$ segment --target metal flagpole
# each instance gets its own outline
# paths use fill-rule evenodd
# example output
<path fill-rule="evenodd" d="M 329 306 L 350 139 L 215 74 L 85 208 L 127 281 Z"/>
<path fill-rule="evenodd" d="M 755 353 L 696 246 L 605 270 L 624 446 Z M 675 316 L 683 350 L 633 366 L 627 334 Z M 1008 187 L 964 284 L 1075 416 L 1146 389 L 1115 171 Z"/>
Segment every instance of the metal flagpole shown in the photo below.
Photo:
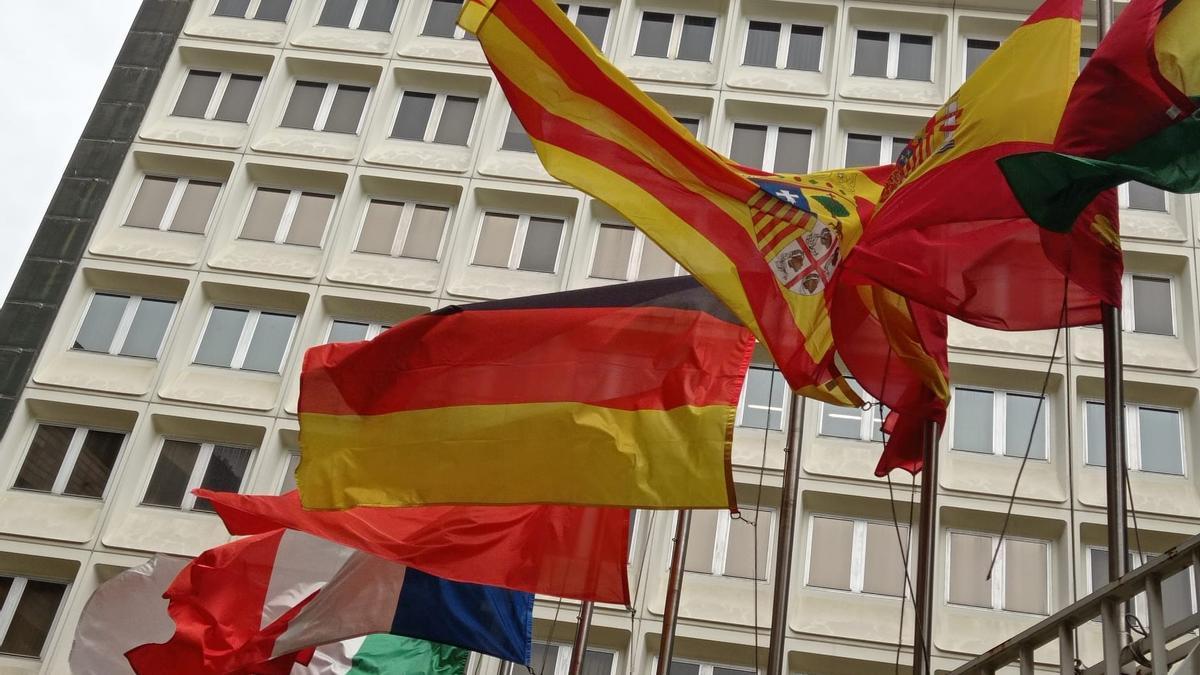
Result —
<path fill-rule="evenodd" d="M 581 675 L 583 663 L 587 645 L 589 631 L 593 613 L 593 602 L 586 601 L 581 604 L 574 641 L 573 643 L 569 668 L 569 675 Z"/>
<path fill-rule="evenodd" d="M 662 633 L 658 658 L 657 673 L 664 675 L 668 674 L 673 653 L 675 635 L 683 576 L 683 569 L 691 518 L 691 510 L 679 510 L 677 519 L 667 594 L 665 602 Z"/>
<path fill-rule="evenodd" d="M 914 603 L 913 675 L 929 675 L 932 671 L 931 657 L 932 647 L 933 571 L 936 551 L 937 492 L 938 476 L 938 423 L 927 419 L 923 436 L 924 448 L 924 459 L 921 477 L 921 507 L 918 546 L 918 564 Z"/>
<path fill-rule="evenodd" d="M 787 609 L 790 585 L 790 573 L 794 542 L 795 523 L 797 512 L 796 505 L 805 402 L 800 396 L 793 394 L 789 410 L 789 427 L 785 447 L 785 459 L 778 531 L 775 582 L 770 629 L 767 675 L 785 675 L 785 645 Z"/>

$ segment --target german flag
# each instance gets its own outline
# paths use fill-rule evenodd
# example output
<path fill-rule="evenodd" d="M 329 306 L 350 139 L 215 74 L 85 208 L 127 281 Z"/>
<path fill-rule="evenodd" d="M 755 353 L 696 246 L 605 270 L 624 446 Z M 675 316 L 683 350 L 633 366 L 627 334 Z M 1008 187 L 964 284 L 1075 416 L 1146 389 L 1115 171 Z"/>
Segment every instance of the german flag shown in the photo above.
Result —
<path fill-rule="evenodd" d="M 720 302 L 688 276 L 447 308 L 401 323 L 368 342 L 321 345 L 306 352 L 301 380 L 300 411 L 302 458 L 296 477 L 304 508 L 339 509 L 360 505 L 489 504 L 547 503 L 650 508 L 736 508 L 729 461 L 735 410 L 753 346 L 753 337 Z"/>

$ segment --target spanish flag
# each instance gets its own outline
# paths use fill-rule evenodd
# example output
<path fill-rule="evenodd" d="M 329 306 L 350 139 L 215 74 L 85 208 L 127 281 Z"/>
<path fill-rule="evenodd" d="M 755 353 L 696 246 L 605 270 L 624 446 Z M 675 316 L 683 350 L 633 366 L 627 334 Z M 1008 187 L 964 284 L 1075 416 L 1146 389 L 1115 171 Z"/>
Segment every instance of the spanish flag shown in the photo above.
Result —
<path fill-rule="evenodd" d="M 1047 0 L 980 67 L 927 123 L 900 155 L 897 170 L 889 180 L 877 210 L 846 267 L 914 301 L 980 326 L 1008 330 L 1027 330 L 1099 323 L 1101 303 L 1120 304 L 1121 259 L 1115 193 L 1106 191 L 1084 210 L 1071 233 L 1057 234 L 1039 227 L 1029 218 L 1007 183 L 996 161 L 1009 156 L 1051 149 L 1079 66 L 1081 0 Z"/>
<path fill-rule="evenodd" d="M 447 308 L 400 323 L 369 342 L 330 344 L 312 348 L 305 354 L 299 403 L 302 458 L 296 475 L 302 503 L 305 508 L 340 509 L 361 505 L 480 504 L 526 504 L 545 503 L 652 508 L 736 508 L 729 462 L 735 411 L 754 342 L 751 334 L 709 293 L 689 277 L 672 278 Z"/>
<path fill-rule="evenodd" d="M 1099 192 L 1127 181 L 1137 181 L 1173 192 L 1200 192 L 1200 36 L 1200 0 L 1133 0 L 1120 16 L 1075 83 L 1052 151 L 1005 158 L 1000 163 L 1011 185 L 1033 220 L 1059 233 L 1070 229 L 1083 209 Z"/>

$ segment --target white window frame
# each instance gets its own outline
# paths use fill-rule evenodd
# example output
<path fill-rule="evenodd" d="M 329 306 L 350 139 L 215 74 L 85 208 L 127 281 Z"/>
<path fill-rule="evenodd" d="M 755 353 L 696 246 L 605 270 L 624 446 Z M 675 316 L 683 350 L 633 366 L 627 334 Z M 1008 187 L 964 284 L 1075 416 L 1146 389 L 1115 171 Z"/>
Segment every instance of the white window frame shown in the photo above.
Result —
<path fill-rule="evenodd" d="M 1170 335 L 1161 337 L 1178 337 L 1178 324 L 1176 306 L 1175 278 L 1170 275 L 1150 274 L 1127 272 L 1122 275 L 1121 281 L 1122 285 L 1122 294 L 1124 307 L 1122 313 L 1122 329 L 1127 332 L 1135 333 L 1135 315 L 1136 309 L 1134 303 L 1133 278 L 1138 277 L 1168 282 L 1168 298 L 1172 328 Z M 1157 335 L 1148 333 L 1138 333 L 1145 335 Z"/>
<path fill-rule="evenodd" d="M 991 393 L 993 398 L 992 409 L 992 456 L 1003 457 L 1019 460 L 1023 457 L 1006 455 L 1005 450 L 1007 443 L 1007 397 L 1011 395 L 1037 398 L 1039 393 L 970 385 L 954 385 L 953 390 L 964 389 Z M 1043 428 L 1044 434 L 1043 443 L 1046 457 L 1041 458 L 1030 456 L 1029 461 L 1049 462 L 1051 454 L 1051 420 L 1049 395 L 1042 397 L 1040 417 L 1044 420 Z M 953 432 L 956 422 L 956 413 L 952 404 L 949 422 L 951 431 L 950 438 L 950 447 L 952 451 L 981 456 L 987 454 L 955 448 L 953 441 Z M 1028 443 L 1028 436 L 1021 440 Z"/>
<path fill-rule="evenodd" d="M 817 140 L 817 130 L 811 127 L 791 125 L 748 119 L 732 120 L 730 131 L 727 155 L 731 156 L 735 130 L 737 125 L 763 126 L 767 127 L 766 137 L 764 145 L 764 155 L 762 159 L 762 171 L 769 173 L 774 173 L 778 142 L 778 138 L 781 128 L 785 128 L 789 130 L 806 131 L 810 134 L 810 144 L 807 164 L 811 172 L 813 164 L 814 147 Z"/>
<path fill-rule="evenodd" d="M 63 593 L 47 630 L 46 638 L 36 659 L 40 660 L 44 658 L 47 648 L 51 643 L 62 617 L 63 608 L 69 597 L 72 583 L 59 579 L 55 579 L 0 573 L 0 575 L 13 579 L 4 602 L 0 604 L 0 642 L 6 638 L 26 587 L 29 581 L 40 581 L 63 586 Z M 30 658 L 19 655 L 11 655 L 11 658 Z M 9 655 L 0 655 L 1 659 Z"/>
<path fill-rule="evenodd" d="M 1145 625 L 1149 625 L 1148 610 L 1148 600 L 1145 593 L 1140 593 L 1132 599 L 1134 613 Z M 1092 551 L 1102 551 L 1108 553 L 1107 546 L 1085 546 L 1086 570 L 1090 593 L 1099 589 L 1092 587 L 1093 571 Z M 1135 569 L 1151 562 L 1147 556 L 1161 557 L 1164 553 L 1157 553 L 1141 551 L 1131 549 L 1127 552 L 1132 559 L 1131 569 Z M 1197 612 L 1197 600 L 1195 592 L 1197 580 L 1196 570 L 1193 566 L 1184 569 L 1192 586 L 1192 592 L 1188 597 L 1193 612 Z M 1166 576 L 1160 580 L 1166 582 Z"/>
<path fill-rule="evenodd" d="M 763 580 L 726 575 L 726 569 L 730 532 L 734 518 L 730 510 L 718 510 L 715 527 L 711 565 L 709 576 L 719 577 L 766 584 L 771 583 L 773 575 L 773 560 L 776 546 L 775 537 L 768 536 L 768 548 L 764 555 L 766 563 Z M 776 514 L 776 508 L 760 505 L 757 515 L 756 528 L 767 527 L 768 533 L 772 531 Z M 750 505 L 742 504 L 739 509 L 749 509 Z M 706 574 L 703 572 L 687 571 L 691 574 Z M 764 513 L 769 521 L 763 524 Z"/>
<path fill-rule="evenodd" d="M 713 64 L 714 56 L 720 36 L 721 20 L 717 14 L 706 12 L 691 12 L 684 10 L 656 8 L 643 8 L 638 17 L 637 28 L 633 37 L 633 56 L 643 58 L 674 60 L 678 60 L 678 53 L 682 38 L 683 23 L 686 17 L 703 18 L 710 18 L 714 20 L 714 32 L 713 39 L 709 46 L 708 58 L 704 61 L 683 60 L 687 62 Z M 669 41 L 666 55 L 662 57 L 638 54 L 636 52 L 641 30 L 644 24 L 644 16 L 646 12 L 660 14 L 671 14 L 673 19 Z"/>
<path fill-rule="evenodd" d="M 203 68 L 189 68 L 175 93 L 174 99 L 177 106 L 179 98 L 182 94 L 189 75 L 192 71 L 207 72 L 218 72 L 219 76 L 202 118 L 207 121 L 213 121 L 234 124 L 249 124 L 260 104 L 265 76 L 257 73 L 241 73 L 207 70 Z M 247 121 L 239 122 L 228 120 L 216 120 L 215 115 L 222 102 L 229 83 L 234 75 L 259 78 L 259 85 L 247 115 Z"/>
<path fill-rule="evenodd" d="M 867 591 L 863 590 L 865 580 L 867 524 L 884 526 L 894 531 L 895 524 L 890 522 L 825 513 L 810 514 L 805 553 L 806 568 L 803 583 L 806 588 L 837 593 L 852 593 L 883 598 L 897 598 L 901 597 Z M 810 585 L 810 575 L 815 529 L 814 520 L 820 518 L 853 523 L 850 578 L 850 590 Z M 913 556 L 908 555 L 909 566 L 904 569 L 904 578 L 901 592 L 905 597 L 909 591 L 907 585 L 912 572 Z M 916 528 L 914 524 L 910 529 L 910 539 Z M 905 542 L 911 552 L 911 542 Z"/>
<path fill-rule="evenodd" d="M 786 405 L 787 401 L 787 393 L 790 393 L 790 388 L 784 379 L 782 385 L 784 394 L 784 400 L 779 410 L 780 414 L 780 429 L 771 428 L 743 427 L 744 412 L 747 407 L 767 410 L 767 420 L 769 425 L 770 415 L 776 409 L 768 402 L 767 406 L 746 403 L 748 387 L 743 385 L 741 391 L 735 415 L 735 428 L 745 428 L 754 431 L 781 432 L 788 427 L 790 406 Z M 772 373 L 772 379 L 776 374 L 782 380 L 782 374 L 778 368 L 770 368 L 751 364 L 750 369 L 764 370 Z M 749 374 L 747 370 L 747 379 Z"/>
<path fill-rule="evenodd" d="M 387 141 L 432 143 L 442 122 L 442 117 L 448 97 L 452 96 L 464 98 L 472 98 L 476 103 L 476 113 L 473 118 L 463 147 L 470 147 L 475 139 L 478 114 L 481 108 L 482 98 L 476 93 L 453 91 L 425 91 L 404 89 L 400 93 L 395 109 L 389 121 Z M 422 139 L 418 140 L 414 139 L 395 138 L 390 135 L 399 116 L 400 108 L 404 95 L 409 93 L 415 94 L 434 95 L 434 100 Z"/>
<path fill-rule="evenodd" d="M 328 0 L 323 0 L 320 7 L 315 16 L 314 27 L 323 28 L 349 30 L 360 30 L 360 25 L 368 0 L 355 0 L 355 7 L 353 11 L 348 25 L 344 27 L 338 26 L 328 26 L 317 23 L 320 19 L 320 17 Z M 394 30 L 397 17 L 400 13 L 401 7 L 399 3 L 386 32 L 390 33 Z M 375 31 L 375 29 L 369 29 L 373 32 L 385 32 L 383 31 Z"/>
<path fill-rule="evenodd" d="M 568 220 L 562 216 L 550 214 L 517 212 L 500 210 L 496 211 L 483 210 L 479 219 L 479 225 L 476 229 L 470 257 L 470 266 L 514 271 L 535 274 L 558 274 L 561 270 L 563 250 L 568 236 Z M 524 270 L 518 268 L 524 248 L 529 224 L 532 218 L 547 219 L 552 219 L 563 223 L 555 258 L 555 269 L 551 272 L 542 272 L 534 270 Z M 473 262 L 477 254 L 477 250 L 486 216 L 490 214 L 501 216 L 517 216 L 518 222 L 509 254 L 507 268 L 502 268 L 497 266 L 479 265 Z"/>
<path fill-rule="evenodd" d="M 711 663 L 690 659 L 673 657 L 670 662 L 674 663 L 689 664 L 699 666 L 698 675 L 713 675 L 714 668 L 719 668 L 738 671 L 751 675 L 758 675 L 758 671 L 753 668 L 749 668 L 737 665 L 733 665 L 721 663 Z"/>
<path fill-rule="evenodd" d="M 335 324 L 338 322 L 358 324 L 367 326 L 367 331 L 364 340 L 368 340 L 372 339 L 390 327 L 379 322 L 334 317 L 330 321 L 329 325 L 325 333 L 325 343 L 328 344 Z"/>
<path fill-rule="evenodd" d="M 175 185 L 166 205 L 162 216 L 157 227 L 158 231 L 168 231 L 177 232 L 170 229 L 188 187 L 192 180 L 219 184 L 217 198 L 219 199 L 221 190 L 225 188 L 225 182 L 216 178 L 193 177 L 186 177 L 168 174 L 151 174 L 143 173 L 136 189 L 128 201 L 122 219 L 122 227 L 125 227 L 136 200 L 147 178 L 151 177 L 159 179 L 171 179 L 175 180 Z M 181 232 L 176 233 L 192 236 L 205 236 L 216 211 L 216 199 L 205 222 L 204 233 Z"/>
<path fill-rule="evenodd" d="M 296 339 L 297 330 L 301 316 L 286 310 L 261 309 L 233 304 L 210 304 L 207 309 L 200 337 L 195 343 L 190 360 L 190 366 L 197 366 L 241 371 L 260 316 L 264 313 L 285 315 L 293 317 L 293 325 L 280 360 L 280 370 L 275 374 L 281 374 L 285 366 L 290 350 Z M 229 366 L 212 366 L 195 362 L 201 344 L 210 322 L 213 310 L 218 307 L 224 309 L 250 312 L 245 321 Z M 247 371 L 255 373 L 270 374 L 259 371 Z"/>
<path fill-rule="evenodd" d="M 936 82 L 936 71 L 935 66 L 938 55 L 938 41 L 936 35 L 928 33 L 902 31 L 886 28 L 878 28 L 864 25 L 854 27 L 854 46 L 851 50 L 851 58 L 849 72 L 851 76 L 858 77 L 876 77 L 878 76 L 854 75 L 857 61 L 857 45 L 858 35 L 861 31 L 881 33 L 887 33 L 889 37 L 885 79 L 898 80 L 900 41 L 902 35 L 917 37 L 927 37 L 931 39 L 930 74 L 930 82 Z M 924 81 L 903 79 L 898 81 L 911 82 L 922 82 Z"/>
<path fill-rule="evenodd" d="M 901 138 L 889 132 L 884 132 L 877 130 L 851 130 L 847 129 L 844 133 L 843 154 L 843 160 L 848 153 L 848 148 L 851 135 L 872 136 L 880 139 L 880 153 L 878 159 L 878 163 L 882 165 L 895 163 L 892 161 L 893 152 L 896 148 L 896 141 Z"/>
<path fill-rule="evenodd" d="M 403 204 L 400 218 L 398 223 L 390 252 L 387 256 L 394 258 L 404 258 L 401 254 L 410 231 L 413 215 L 418 206 L 422 206 L 440 209 L 446 209 L 446 219 L 438 246 L 437 259 L 428 262 L 440 263 L 444 250 L 447 232 L 454 214 L 452 205 L 427 202 L 420 202 L 382 197 L 369 197 L 367 205 L 360 220 L 354 246 L 353 253 L 367 255 L 383 255 L 378 253 L 363 252 L 358 249 L 366 223 L 366 217 L 372 201 L 388 202 L 394 204 Z M 415 261 L 423 259 L 410 258 Z"/>
<path fill-rule="evenodd" d="M 261 4 L 261 0 L 250 0 L 245 13 L 241 18 L 245 20 L 262 20 L 254 18 Z M 287 14 L 282 21 L 270 21 L 273 23 L 282 23 L 286 24 L 290 18 L 290 15 L 297 3 L 296 0 L 292 0 L 289 5 Z M 210 16 L 215 16 L 218 18 L 228 18 L 232 19 L 238 17 L 210 14 Z M 218 2 L 214 1 L 212 6 L 214 13 Z"/>
<path fill-rule="evenodd" d="M 798 70 L 795 72 L 812 72 L 821 73 L 825 72 L 826 39 L 830 32 L 829 27 L 823 23 L 808 23 L 786 22 L 773 18 L 755 16 L 744 19 L 743 24 L 744 28 L 741 61 L 738 65 L 742 67 L 759 68 L 770 68 L 770 66 L 753 65 L 745 63 L 749 40 L 750 22 L 770 23 L 780 26 L 780 36 L 774 69 L 787 72 L 786 64 L 790 49 L 790 37 L 793 26 L 799 26 L 809 28 L 818 28 L 822 29 L 821 44 L 817 71 Z"/>
<path fill-rule="evenodd" d="M 885 417 L 880 417 L 881 409 L 876 400 L 864 392 L 858 392 L 866 405 L 862 408 L 857 408 L 861 413 L 859 420 L 860 427 L 858 440 L 863 442 L 880 443 L 874 439 L 875 430 L 881 428 Z M 827 408 L 842 408 L 846 406 L 838 406 L 825 402 L 820 402 L 821 408 L 819 412 L 817 435 L 823 438 L 829 438 L 843 440 L 855 440 L 839 436 L 823 433 L 823 422 Z M 838 414 L 830 412 L 831 417 Z"/>
<path fill-rule="evenodd" d="M 1024 537 L 1004 536 L 1004 542 L 1017 541 L 1039 544 L 1045 547 L 1046 555 L 1046 606 L 1047 610 L 1045 614 L 1027 612 L 1020 610 L 1006 609 L 1004 605 L 1006 585 L 1006 560 L 1007 548 L 1001 544 L 999 535 L 990 533 L 957 529 L 947 529 L 945 539 L 947 563 L 944 585 L 944 596 L 946 605 L 958 608 L 986 611 L 1001 611 L 1028 616 L 1048 616 L 1054 613 L 1053 602 L 1054 579 L 1052 564 L 1053 552 L 1050 541 Z M 953 560 L 952 544 L 953 534 L 990 538 L 992 554 L 996 557 L 990 584 L 991 608 L 960 604 L 951 602 L 950 597 L 951 579 L 950 566 Z"/>
<path fill-rule="evenodd" d="M 1123 411 L 1126 430 L 1125 456 L 1127 469 L 1142 471 L 1142 464 L 1140 440 L 1140 410 L 1144 408 L 1148 409 L 1174 413 L 1178 424 L 1181 454 L 1181 474 L 1174 474 L 1155 472 L 1147 472 L 1158 476 L 1184 478 L 1189 476 L 1187 439 L 1184 433 L 1184 410 L 1170 406 L 1153 404 L 1126 403 Z M 1103 467 L 1089 462 L 1087 449 L 1090 441 L 1087 437 L 1087 427 L 1086 418 L 1088 405 L 1093 404 L 1104 405 L 1104 400 L 1084 399 L 1083 404 L 1084 458 L 1086 466 Z"/>
<path fill-rule="evenodd" d="M 281 213 L 272 243 L 309 248 L 323 249 L 330 230 L 330 224 L 334 217 L 337 205 L 338 194 L 321 192 L 302 188 L 295 188 L 266 184 L 255 184 L 241 220 L 243 230 L 256 197 L 260 189 L 288 192 L 288 198 Z M 323 228 L 320 242 L 314 246 L 287 243 L 286 239 L 290 234 L 302 195 L 306 192 L 315 195 L 331 197 L 333 201 L 331 205 Z M 236 239 L 268 244 L 259 240 L 243 239 L 240 230 Z"/>
<path fill-rule="evenodd" d="M 616 15 L 615 9 L 607 4 L 593 3 L 567 2 L 557 2 L 558 5 L 565 5 L 567 8 L 565 13 L 572 24 L 578 26 L 577 22 L 580 8 L 584 6 L 595 9 L 607 9 L 609 13 L 601 43 L 598 49 L 601 53 L 606 53 L 611 41 L 611 37 Z"/>
<path fill-rule="evenodd" d="M 535 652 L 541 647 L 553 647 L 557 649 L 554 664 L 545 672 L 537 675 L 568 675 L 570 668 L 571 657 L 573 652 L 573 645 L 554 641 L 533 639 L 530 651 Z M 616 675 L 619 654 L 616 650 L 588 645 L 584 652 L 591 651 L 608 653 L 613 655 L 611 671 L 608 675 Z M 504 671 L 505 675 L 525 675 L 526 671 L 524 666 L 510 662 L 506 662 Z"/>
<path fill-rule="evenodd" d="M 158 360 L 161 354 L 178 314 L 179 301 L 174 299 L 139 295 L 118 291 L 97 290 L 92 291 L 85 306 L 74 327 L 72 335 L 77 339 L 96 296 L 101 294 L 126 298 L 126 305 L 107 352 L 103 352 L 71 348 L 71 350 L 90 354 L 106 354 L 114 356 Z M 153 357 L 144 357 L 120 354 L 120 350 L 124 347 L 138 309 L 143 299 L 148 300 L 172 303 L 173 307 L 171 316 L 166 326 L 161 340 Z"/>
<path fill-rule="evenodd" d="M 1173 215 L 1172 202 L 1171 193 L 1160 190 L 1164 195 L 1164 210 L 1162 211 L 1134 208 L 1130 206 L 1130 195 L 1128 182 L 1120 184 L 1117 188 L 1119 209 L 1133 210 L 1142 213 L 1150 214 Z"/>
<path fill-rule="evenodd" d="M 968 76 L 967 71 L 967 53 L 969 41 L 974 40 L 982 41 L 997 42 L 1002 47 L 1005 39 L 993 35 L 973 34 L 966 34 L 961 37 L 962 56 L 960 67 L 960 72 L 961 80 L 965 82 Z M 993 54 L 998 51 L 999 47 L 991 53 Z"/>
<path fill-rule="evenodd" d="M 155 461 L 150 468 L 150 473 L 138 505 L 154 508 L 177 509 L 184 512 L 192 512 L 198 498 L 192 491 L 200 487 L 204 476 L 211 461 L 214 450 L 217 445 L 246 450 L 250 453 L 245 470 L 236 491 L 239 495 L 245 487 L 253 465 L 256 448 L 231 443 L 204 441 L 178 436 L 161 436 L 158 446 L 158 451 L 155 456 Z M 145 501 L 155 469 L 161 459 L 163 449 L 167 441 L 174 441 L 199 444 L 200 447 L 179 507 L 171 507 L 154 504 L 146 504 Z"/>
<path fill-rule="evenodd" d="M 636 279 L 638 270 L 641 265 L 641 260 L 648 238 L 646 234 L 637 227 L 621 221 L 611 220 L 607 221 L 599 221 L 593 240 L 592 250 L 593 254 L 588 266 L 587 278 L 614 281 L 621 281 L 592 276 L 591 272 L 594 268 L 595 258 L 599 250 L 600 235 L 604 226 L 627 227 L 634 229 L 634 239 L 632 243 L 623 281 L 632 281 Z M 675 262 L 673 276 L 679 276 L 687 272 L 679 263 Z"/>
<path fill-rule="evenodd" d="M 315 79 L 305 79 L 295 78 L 292 83 L 291 95 L 288 100 L 289 104 L 297 86 L 301 82 L 325 85 L 325 91 L 312 126 L 309 130 L 324 132 L 332 106 L 338 90 L 340 86 L 367 88 L 367 97 L 360 113 L 355 132 L 329 132 L 333 133 L 351 133 L 358 136 L 361 132 L 374 91 L 374 86 L 349 82 L 326 81 Z M 281 115 L 279 127 L 303 131 L 304 129 L 296 127 L 282 127 L 283 118 Z M 285 104 L 282 115 L 286 115 L 287 105 Z"/>

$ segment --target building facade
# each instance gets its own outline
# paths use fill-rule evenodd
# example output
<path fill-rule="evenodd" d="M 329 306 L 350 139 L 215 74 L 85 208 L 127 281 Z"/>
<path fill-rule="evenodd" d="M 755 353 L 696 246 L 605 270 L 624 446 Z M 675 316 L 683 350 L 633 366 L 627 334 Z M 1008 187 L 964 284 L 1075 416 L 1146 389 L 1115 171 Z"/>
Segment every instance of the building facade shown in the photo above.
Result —
<path fill-rule="evenodd" d="M 191 555 L 229 540 L 219 521 L 188 489 L 199 486 L 267 494 L 289 489 L 298 454 L 296 405 L 301 354 L 315 343 L 368 338 L 398 321 L 449 304 L 554 291 L 681 273 L 674 263 L 606 206 L 554 181 L 542 170 L 474 41 L 454 25 L 460 0 L 146 0 L 0 317 L 0 673 L 64 673 L 76 620 L 96 585 L 154 552 Z M 1030 0 L 894 1 L 835 0 L 571 0 L 565 11 L 608 56 L 706 143 L 746 164 L 794 172 L 890 161 L 928 116 L 1034 7 Z M 1087 594 L 1106 569 L 1099 330 L 1005 334 L 952 323 L 951 338 L 955 399 L 942 443 L 933 662 L 950 668 Z M 835 675 L 909 671 L 913 605 L 902 599 L 914 484 L 907 475 L 874 479 L 880 411 L 804 405 L 799 508 L 786 633 L 790 673 Z M 1200 521 L 1200 465 L 1190 437 L 1200 434 L 1195 200 L 1135 185 L 1121 189 L 1126 272 L 1125 351 L 1135 562 L 1145 561 L 1196 531 Z M 733 461 L 743 517 L 696 511 L 689 544 L 673 675 L 731 675 L 764 670 L 774 568 L 786 408 L 783 382 L 764 360 L 752 370 L 739 409 Z M 589 675 L 654 673 L 675 515 L 639 512 L 630 557 L 633 608 L 598 606 L 585 668 Z M 541 598 L 536 609 L 537 673 L 565 675 L 577 605 Z M 1168 615 L 1195 612 L 1192 578 L 1170 579 Z M 1008 498 L 1026 450 L 1029 456 L 1004 543 L 998 544 Z M 1099 629 L 1084 626 L 1078 640 L 1085 661 L 1098 658 Z M 522 673 L 487 657 L 473 659 L 472 674 Z"/>

